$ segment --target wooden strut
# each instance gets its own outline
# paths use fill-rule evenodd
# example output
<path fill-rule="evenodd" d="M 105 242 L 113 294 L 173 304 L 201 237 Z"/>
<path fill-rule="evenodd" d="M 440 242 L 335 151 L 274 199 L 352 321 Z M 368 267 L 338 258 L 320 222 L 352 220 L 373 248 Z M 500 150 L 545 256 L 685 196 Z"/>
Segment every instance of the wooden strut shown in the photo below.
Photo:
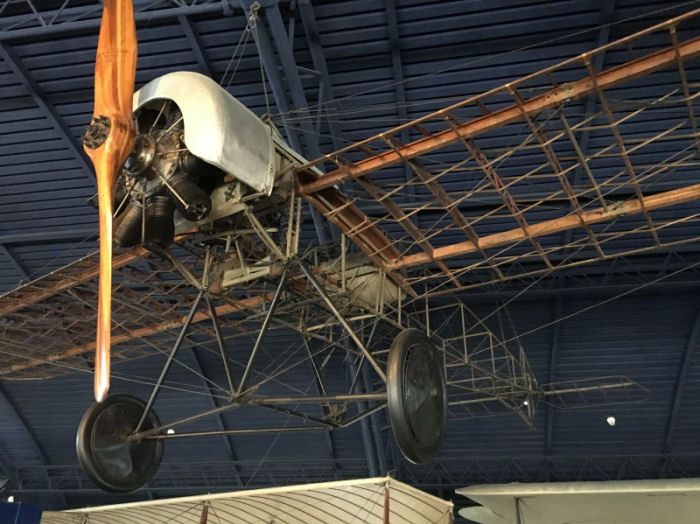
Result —
<path fill-rule="evenodd" d="M 202 510 L 199 521 L 199 524 L 207 524 L 208 520 L 208 514 L 209 502 L 205 502 L 203 505 Z"/>
<path fill-rule="evenodd" d="M 333 187 L 327 187 L 313 195 L 305 195 L 304 199 L 318 210 L 347 236 L 382 270 L 401 288 L 413 297 L 417 296 L 416 292 L 402 275 L 388 268 L 388 264 L 400 257 L 399 251 L 380 229 L 374 225 L 371 219 L 358 208 L 342 193 Z M 319 175 L 312 169 L 298 171 L 296 176 L 298 187 L 305 181 L 318 180 Z"/>
<path fill-rule="evenodd" d="M 519 242 L 526 239 L 557 233 L 578 227 L 582 225 L 586 226 L 616 218 L 622 216 L 641 213 L 644 209 L 649 211 L 686 202 L 700 198 L 700 183 L 689 186 L 644 197 L 640 200 L 636 199 L 623 202 L 618 205 L 583 212 L 579 214 L 574 214 L 529 225 L 526 229 L 518 228 L 479 238 L 478 245 L 470 241 L 466 241 L 435 249 L 430 256 L 420 253 L 404 256 L 389 265 L 390 269 L 395 270 L 424 264 L 437 260 L 468 254 L 484 249 L 489 249 L 506 244 Z"/>
<path fill-rule="evenodd" d="M 383 516 L 383 521 L 382 519 L 383 524 L 390 524 L 390 488 L 388 480 L 384 486 L 384 493 Z"/>

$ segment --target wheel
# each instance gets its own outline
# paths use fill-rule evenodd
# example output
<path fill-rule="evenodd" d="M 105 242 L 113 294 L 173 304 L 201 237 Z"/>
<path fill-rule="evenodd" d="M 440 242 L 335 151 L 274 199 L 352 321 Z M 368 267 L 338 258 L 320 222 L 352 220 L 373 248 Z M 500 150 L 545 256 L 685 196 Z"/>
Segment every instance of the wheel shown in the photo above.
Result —
<path fill-rule="evenodd" d="M 154 475 L 160 464 L 163 453 L 163 441 L 158 439 L 130 441 L 126 438 L 134 431 L 146 406 L 140 399 L 125 395 L 112 395 L 101 403 L 94 403 L 85 413 L 80 423 L 77 434 L 76 445 L 79 462 L 90 479 L 101 488 L 107 491 L 124 493 L 132 491 L 142 486 Z M 161 425 L 155 413 L 151 410 L 145 420 L 142 429 L 146 430 Z"/>
<path fill-rule="evenodd" d="M 387 401 L 393 434 L 404 456 L 410 461 L 417 464 L 428 464 L 440 453 L 446 432 L 447 416 L 447 397 L 443 366 L 438 352 L 429 337 L 418 329 L 406 329 L 397 336 L 389 352 L 387 370 Z"/>

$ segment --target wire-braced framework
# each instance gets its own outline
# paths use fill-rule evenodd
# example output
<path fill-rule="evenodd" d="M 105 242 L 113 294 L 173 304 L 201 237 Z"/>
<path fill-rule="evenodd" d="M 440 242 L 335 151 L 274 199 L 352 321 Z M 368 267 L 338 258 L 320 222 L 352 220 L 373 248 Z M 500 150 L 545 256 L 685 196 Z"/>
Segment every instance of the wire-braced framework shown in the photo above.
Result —
<path fill-rule="evenodd" d="M 496 416 L 511 412 L 517 415 L 529 426 L 533 426 L 535 414 L 539 405 L 543 404 L 562 409 L 584 408 L 601 405 L 617 405 L 642 401 L 648 397 L 648 390 L 633 380 L 621 375 L 586 377 L 552 383 L 539 383 L 532 370 L 524 347 L 505 307 L 481 318 L 469 306 L 454 298 L 450 303 L 419 312 L 412 322 L 426 330 L 440 347 L 448 393 L 449 420 Z M 494 327 L 494 319 L 501 329 Z"/>
<path fill-rule="evenodd" d="M 451 419 L 515 413 L 530 425 L 539 402 L 564 408 L 639 401 L 646 391 L 635 382 L 622 376 L 583 378 L 574 382 L 539 385 L 529 366 L 525 351 L 511 324 L 512 338 L 495 332 L 486 320 L 455 298 L 443 305 L 432 305 L 427 301 L 403 301 L 397 287 L 388 287 L 386 277 L 357 256 L 343 254 L 332 263 L 310 266 L 350 330 L 346 329 L 299 269 L 282 270 L 273 262 L 254 268 L 261 251 L 252 248 L 258 257 L 242 259 L 238 250 L 224 251 L 217 256 L 199 240 L 181 238 L 176 248 L 163 258 L 138 251 L 115 258 L 113 349 L 116 378 L 155 386 L 155 378 L 122 373 L 117 364 L 159 354 L 165 356 L 182 344 L 223 359 L 226 376 L 208 377 L 199 363 L 176 357 L 173 361 L 187 370 L 187 378 L 163 381 L 155 387 L 182 391 L 223 401 L 245 394 L 247 402 L 331 427 L 343 427 L 356 419 L 348 404 L 357 398 L 378 404 L 367 407 L 370 413 L 383 406 L 383 388 L 376 389 L 363 377 L 362 366 L 373 365 L 382 378 L 389 349 L 400 330 L 412 327 L 428 332 L 442 355 Z M 93 255 L 3 296 L 3 379 L 45 378 L 77 371 L 91 374 L 97 287 L 97 255 Z M 231 258 L 244 262 L 251 279 L 241 281 L 240 266 L 234 272 L 234 284 L 221 293 L 200 296 L 201 282 L 218 275 L 218 282 L 227 281 Z M 286 350 L 272 354 L 265 350 L 261 333 L 270 330 L 286 333 L 289 341 Z M 312 402 L 321 405 L 308 409 L 280 410 L 280 405 Z M 298 369 L 309 369 L 313 383 L 299 382 Z M 491 314 L 502 324 L 508 313 L 504 308 Z M 22 298 L 28 302 L 22 309 L 12 307 Z M 306 256 L 311 261 L 319 257 L 316 249 Z M 231 347 L 244 347 L 248 350 L 229 352 Z M 257 275 L 265 267 L 266 277 Z"/>
<path fill-rule="evenodd" d="M 300 194 L 336 225 L 412 296 L 436 295 L 519 279 L 535 279 L 554 270 L 677 247 L 699 240 L 697 200 L 700 192 L 695 174 L 699 144 L 697 111 L 700 39 L 693 36 L 698 14 L 696 10 L 461 102 L 310 162 L 298 170 Z M 309 169 L 314 166 L 328 168 L 328 174 L 318 177 Z M 409 143 L 399 139 L 408 133 Z M 345 197 L 339 198 L 339 183 Z"/>
<path fill-rule="evenodd" d="M 422 489 L 459 488 L 469 484 L 488 483 L 566 481 L 571 478 L 598 480 L 646 479 L 650 470 L 664 469 L 668 478 L 682 478 L 695 477 L 700 469 L 700 456 L 696 453 L 679 453 L 671 455 L 659 454 L 602 454 L 584 455 L 568 454 L 546 457 L 529 455 L 499 456 L 480 455 L 475 457 L 456 455 L 439 457 L 428 467 L 409 466 L 401 462 L 397 463 L 396 478 Z M 144 491 L 159 494 L 178 494 L 194 486 L 203 490 L 214 488 L 221 489 L 260 488 L 305 483 L 322 482 L 330 476 L 353 479 L 369 475 L 365 459 L 305 460 L 282 460 L 275 458 L 261 461 L 174 462 L 164 463 L 159 473 Z M 93 489 L 83 471 L 76 465 L 22 465 L 17 468 L 18 483 L 13 492 L 27 495 L 41 491 L 66 494 L 88 492 Z M 237 469 L 242 472 L 244 484 L 240 484 L 233 473 Z"/>
<path fill-rule="evenodd" d="M 0 332 L 3 343 L 1 358 L 4 379 L 29 378 L 46 378 L 77 371 L 92 372 L 91 354 L 94 350 L 94 332 L 98 288 L 99 254 L 93 253 L 79 260 L 0 297 Z M 113 310 L 112 314 L 113 346 L 112 358 L 117 363 L 168 351 L 176 340 L 178 328 L 185 323 L 188 311 L 197 295 L 197 289 L 179 275 L 169 260 L 149 254 L 145 249 L 139 248 L 114 257 Z M 257 311 L 267 298 L 264 294 L 237 300 L 233 295 L 227 302 L 216 306 L 216 314 L 226 318 L 224 325 L 241 330 L 231 313 Z M 202 271 L 205 260 L 202 249 L 197 249 L 188 241 L 181 240 L 175 251 L 181 265 L 196 273 Z M 197 337 L 213 340 L 215 336 L 208 313 L 203 310 L 195 313 L 187 341 L 193 344 Z"/>
<path fill-rule="evenodd" d="M 427 320 L 416 324 L 442 339 L 447 382 L 458 393 L 452 404 L 470 412 L 488 407 L 490 402 L 531 419 L 535 403 L 551 396 L 560 402 L 563 393 L 603 392 L 625 383 L 624 377 L 583 384 L 537 386 L 521 347 L 510 348 L 476 318 L 458 334 L 441 335 L 426 324 L 435 307 L 415 300 L 499 282 L 536 279 L 555 270 L 673 248 L 699 239 L 694 201 L 700 194 L 700 185 L 692 183 L 698 148 L 696 110 L 699 39 L 689 37 L 695 11 L 465 101 L 312 162 L 298 170 L 299 192 L 362 249 L 381 271 L 368 270 L 369 260 L 350 266 L 344 239 L 340 251 L 328 246 L 306 256 L 340 311 L 359 327 L 359 333 L 378 347 L 377 355 L 362 354 L 338 328 L 337 319 L 298 271 L 284 284 L 285 300 L 271 326 L 301 332 L 300 359 L 286 359 L 262 373 L 264 384 L 303 364 L 318 365 L 313 356 L 339 348 L 358 359 L 377 356 L 373 365 L 380 375 L 391 333 L 410 324 L 407 313 L 417 309 Z M 140 249 L 115 257 L 113 332 L 115 362 L 168 352 L 178 341 L 178 329 L 190 322 L 183 341 L 194 346 L 258 333 L 285 263 L 299 251 L 300 208 L 296 198 L 290 198 L 286 229 L 268 228 L 249 212 L 246 222 L 232 221 L 233 231 L 215 230 L 203 245 L 199 239 L 183 239 L 166 258 L 148 256 Z M 1 297 L 3 378 L 44 378 L 71 371 L 91 372 L 98 267 L 96 255 L 92 255 Z M 211 311 L 190 308 L 203 285 L 221 300 Z M 338 169 L 320 177 L 311 167 L 332 161 Z M 421 138 L 402 145 L 397 137 L 408 130 Z M 391 278 L 407 295 L 386 288 L 384 274 Z M 382 292 L 367 300 L 361 288 L 378 287 Z M 211 394 L 211 381 L 203 383 L 189 390 Z M 598 72 L 593 65 L 604 53 L 609 66 Z M 320 258 L 332 259 L 341 253 L 335 264 L 315 266 Z M 208 289 L 213 269 L 221 289 Z M 210 250 L 217 242 L 226 245 L 216 257 Z M 392 329 L 376 330 L 377 322 L 386 322 Z M 211 319 L 221 318 L 221 335 Z M 343 194 L 334 186 L 343 182 Z M 321 345 L 313 351 L 309 342 Z M 410 170 L 393 169 L 403 164 Z"/>

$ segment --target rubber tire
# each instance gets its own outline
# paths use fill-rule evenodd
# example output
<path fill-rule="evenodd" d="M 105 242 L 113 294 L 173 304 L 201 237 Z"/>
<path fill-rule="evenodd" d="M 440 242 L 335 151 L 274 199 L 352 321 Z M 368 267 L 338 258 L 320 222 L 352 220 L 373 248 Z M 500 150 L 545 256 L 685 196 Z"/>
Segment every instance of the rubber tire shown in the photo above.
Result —
<path fill-rule="evenodd" d="M 418 329 L 406 329 L 397 336 L 389 352 L 387 368 L 387 401 L 392 430 L 396 441 L 404 456 L 411 462 L 417 464 L 427 464 L 440 454 L 445 437 L 447 422 L 447 397 L 443 365 L 439 354 L 430 338 Z M 416 392 L 425 399 L 416 407 Z"/>
<path fill-rule="evenodd" d="M 95 484 L 106 491 L 118 493 L 130 492 L 142 486 L 153 477 L 161 462 L 163 453 L 163 440 L 156 439 L 128 442 L 124 438 L 133 432 L 147 404 L 141 400 L 127 395 L 112 395 L 100 403 L 96 402 L 85 412 L 79 425 L 76 440 L 76 448 L 79 461 L 84 471 Z M 145 430 L 161 425 L 152 409 L 141 428 Z"/>

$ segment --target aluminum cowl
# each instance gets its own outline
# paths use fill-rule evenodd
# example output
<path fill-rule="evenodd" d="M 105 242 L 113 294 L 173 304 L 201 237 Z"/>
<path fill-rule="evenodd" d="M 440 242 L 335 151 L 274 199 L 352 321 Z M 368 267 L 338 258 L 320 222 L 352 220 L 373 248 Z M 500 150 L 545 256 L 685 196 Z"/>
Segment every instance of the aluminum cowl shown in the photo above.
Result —
<path fill-rule="evenodd" d="M 190 152 L 205 161 L 218 167 L 254 189 L 270 195 L 274 180 L 274 146 L 270 128 L 253 113 L 210 78 L 198 73 L 181 71 L 167 74 L 151 81 L 134 94 L 134 111 L 154 100 L 169 99 L 176 103 L 182 112 L 184 120 L 184 142 Z"/>

